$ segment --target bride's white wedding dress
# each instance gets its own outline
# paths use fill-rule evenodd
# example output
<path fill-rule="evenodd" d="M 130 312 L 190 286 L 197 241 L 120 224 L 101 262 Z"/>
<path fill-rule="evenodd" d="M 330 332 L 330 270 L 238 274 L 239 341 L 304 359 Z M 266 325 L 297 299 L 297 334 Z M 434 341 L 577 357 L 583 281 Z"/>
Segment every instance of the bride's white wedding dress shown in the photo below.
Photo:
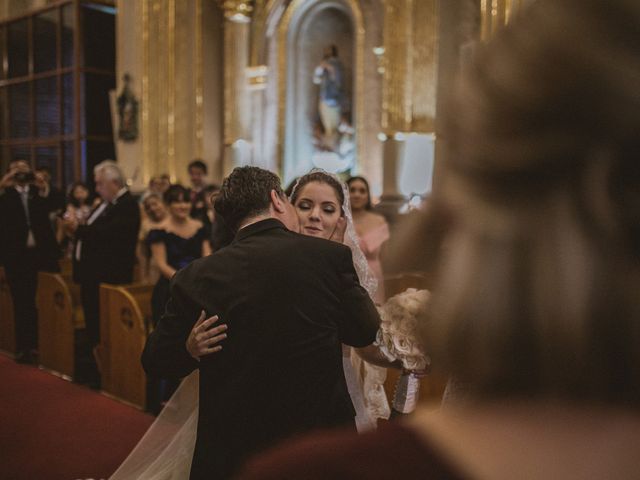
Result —
<path fill-rule="evenodd" d="M 184 379 L 179 387 L 135 448 L 115 473 L 111 476 L 109 480 L 188 480 L 197 436 L 199 385 L 199 372 L 196 370 Z M 383 386 L 386 376 L 386 369 L 372 365 L 362 360 L 351 347 L 344 345 L 343 350 L 343 366 L 345 378 L 351 399 L 356 412 L 355 423 L 359 432 L 375 429 L 378 418 L 389 418 L 390 409 Z M 343 187 L 345 199 L 343 207 L 347 221 L 344 243 L 351 248 L 355 268 L 361 284 L 374 299 L 378 281 L 370 271 L 366 258 L 359 246 L 353 223 L 349 202 L 349 193 L 344 184 L 340 182 Z M 384 346 L 379 334 L 379 341 L 384 352 Z"/>

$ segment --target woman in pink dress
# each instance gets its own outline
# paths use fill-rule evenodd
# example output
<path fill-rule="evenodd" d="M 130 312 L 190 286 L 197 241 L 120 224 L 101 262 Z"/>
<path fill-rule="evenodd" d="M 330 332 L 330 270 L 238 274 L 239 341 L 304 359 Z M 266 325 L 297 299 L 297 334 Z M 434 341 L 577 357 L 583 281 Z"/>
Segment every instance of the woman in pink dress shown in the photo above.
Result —
<path fill-rule="evenodd" d="M 378 288 L 374 300 L 376 304 L 380 305 L 384 303 L 385 297 L 383 274 L 380 259 L 381 246 L 389 239 L 389 230 L 388 225 L 384 217 L 372 211 L 371 199 L 369 185 L 366 179 L 360 176 L 350 177 L 347 183 L 349 190 L 350 200 L 354 223 L 360 247 L 367 259 L 371 271 L 375 276 L 378 282 Z"/>

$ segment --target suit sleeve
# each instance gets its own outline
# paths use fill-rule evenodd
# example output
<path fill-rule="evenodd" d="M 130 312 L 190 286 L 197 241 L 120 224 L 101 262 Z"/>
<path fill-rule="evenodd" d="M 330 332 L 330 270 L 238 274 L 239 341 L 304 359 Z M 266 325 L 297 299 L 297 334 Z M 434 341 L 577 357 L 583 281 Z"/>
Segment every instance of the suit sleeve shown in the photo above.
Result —
<path fill-rule="evenodd" d="M 342 322 L 340 326 L 342 342 L 350 346 L 359 347 L 367 346 L 374 342 L 380 323 L 380 317 L 374 304 L 367 292 L 360 284 L 353 263 L 351 252 L 348 247 L 341 248 L 340 275 L 341 289 L 340 294 L 343 311 Z"/>
<path fill-rule="evenodd" d="M 199 362 L 192 358 L 186 349 L 185 344 L 189 334 L 199 315 L 199 308 L 187 297 L 185 288 L 182 283 L 183 275 L 177 274 L 171 281 L 170 298 L 167 304 L 165 312 L 155 329 L 148 338 L 142 356 L 142 365 L 147 374 L 159 377 L 167 378 L 184 377 L 199 366 Z"/>
<path fill-rule="evenodd" d="M 126 207 L 119 212 L 114 212 L 113 219 L 111 222 L 103 223 L 96 223 L 89 225 L 80 225 L 76 232 L 77 239 L 93 239 L 98 238 L 102 241 L 112 240 L 120 240 L 123 236 L 130 237 L 135 231 L 136 237 L 140 226 L 140 211 L 136 201 L 127 202 Z"/>

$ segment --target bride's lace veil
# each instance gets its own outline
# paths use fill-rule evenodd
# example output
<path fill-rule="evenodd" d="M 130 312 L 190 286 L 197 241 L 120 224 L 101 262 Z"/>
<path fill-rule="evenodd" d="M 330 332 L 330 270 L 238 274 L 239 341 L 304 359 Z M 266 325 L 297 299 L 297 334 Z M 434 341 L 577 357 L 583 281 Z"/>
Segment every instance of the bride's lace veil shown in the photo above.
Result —
<path fill-rule="evenodd" d="M 350 197 L 348 188 L 345 182 L 341 181 L 337 175 L 325 171 L 321 169 L 313 169 L 306 175 L 317 174 L 328 177 L 334 180 L 341 186 L 343 193 L 343 201 L 342 208 L 346 222 L 346 226 L 344 244 L 351 249 L 354 266 L 361 284 L 367 291 L 370 297 L 374 299 L 378 284 L 377 280 L 370 269 L 367 260 L 362 250 L 359 245 L 350 205 Z M 291 199 L 295 198 L 300 182 L 300 178 L 292 190 Z"/>
<path fill-rule="evenodd" d="M 154 480 L 187 479 L 189 476 L 196 438 L 198 414 L 199 373 L 197 369 L 183 380 L 180 386 L 170 399 L 154 422 L 127 458 L 109 480 L 129 480 L 133 479 Z"/>

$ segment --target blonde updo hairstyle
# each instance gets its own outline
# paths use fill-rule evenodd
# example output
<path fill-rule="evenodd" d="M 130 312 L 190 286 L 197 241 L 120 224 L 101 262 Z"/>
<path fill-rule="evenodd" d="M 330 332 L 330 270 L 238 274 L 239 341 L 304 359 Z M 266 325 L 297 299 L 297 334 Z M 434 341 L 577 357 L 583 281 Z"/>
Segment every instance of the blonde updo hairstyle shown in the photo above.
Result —
<path fill-rule="evenodd" d="M 637 0 L 538 0 L 478 51 L 471 65 L 465 67 L 447 112 L 444 131 L 448 158 L 437 199 L 452 214 L 453 224 L 446 240 L 446 258 L 442 263 L 425 336 L 436 367 L 441 366 L 463 384 L 473 398 L 534 397 L 640 405 L 640 4 Z"/>

